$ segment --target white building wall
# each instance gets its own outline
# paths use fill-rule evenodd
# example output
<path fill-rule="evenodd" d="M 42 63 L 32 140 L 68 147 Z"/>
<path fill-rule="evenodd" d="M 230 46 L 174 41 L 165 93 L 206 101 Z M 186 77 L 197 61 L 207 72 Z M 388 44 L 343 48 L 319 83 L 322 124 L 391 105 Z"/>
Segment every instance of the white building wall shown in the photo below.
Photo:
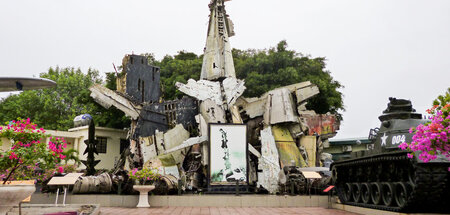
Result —
<path fill-rule="evenodd" d="M 107 142 L 106 153 L 95 154 L 95 159 L 101 162 L 94 167 L 97 169 L 112 169 L 116 160 L 120 159 L 120 139 L 126 139 L 127 131 L 118 129 L 114 129 L 101 127 L 96 127 L 96 131 L 95 133 L 96 137 L 107 137 Z M 88 126 L 84 126 L 82 127 L 69 129 L 69 132 L 73 132 L 80 135 L 78 142 L 78 149 L 79 155 L 78 157 L 82 160 L 87 160 L 87 154 L 83 154 L 87 145 L 83 142 L 88 139 Z M 85 167 L 82 163 L 79 167 L 79 169 L 84 169 Z"/>
<path fill-rule="evenodd" d="M 10 149 L 11 148 L 11 144 L 10 140 L 9 140 L 6 138 L 0 138 L 0 151 L 5 151 Z"/>

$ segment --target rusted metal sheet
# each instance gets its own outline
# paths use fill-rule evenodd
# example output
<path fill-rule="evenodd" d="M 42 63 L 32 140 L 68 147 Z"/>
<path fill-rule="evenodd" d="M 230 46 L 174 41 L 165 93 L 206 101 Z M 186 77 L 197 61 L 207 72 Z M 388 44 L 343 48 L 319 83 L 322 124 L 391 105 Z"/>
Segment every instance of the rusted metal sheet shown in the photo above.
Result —
<path fill-rule="evenodd" d="M 303 146 L 307 154 L 307 158 L 308 158 L 307 162 L 309 167 L 314 167 L 316 162 L 316 144 L 317 140 L 316 136 L 303 136 L 300 140 L 300 145 Z"/>
<path fill-rule="evenodd" d="M 220 82 L 215 82 L 206 80 L 202 80 L 196 81 L 192 79 L 189 79 L 187 83 L 188 84 L 185 84 L 178 82 L 175 84 L 178 90 L 201 101 L 210 100 L 214 102 L 218 105 L 222 105 L 223 101 L 221 95 L 221 91 Z"/>
<path fill-rule="evenodd" d="M 254 146 L 260 146 L 260 132 L 263 128 L 263 122 L 262 124 L 263 118 L 264 117 L 256 117 L 258 118 L 254 118 L 247 120 L 246 119 L 247 129 L 247 138 L 248 136 L 247 142 L 253 145 Z"/>
<path fill-rule="evenodd" d="M 238 124 L 242 124 L 243 122 L 243 121 L 240 115 L 238 108 L 236 106 L 232 106 L 230 109 L 231 114 L 232 118 L 232 122 Z"/>
<path fill-rule="evenodd" d="M 208 125 L 205 120 L 201 114 L 199 114 L 195 116 L 196 121 L 198 125 L 199 133 L 202 136 L 207 136 L 208 134 Z"/>
<path fill-rule="evenodd" d="M 240 97 L 237 101 L 235 105 L 241 109 L 241 113 L 242 112 L 250 117 L 248 118 L 255 118 L 259 116 L 263 116 L 265 109 L 266 102 L 266 98 L 248 98 Z"/>
<path fill-rule="evenodd" d="M 198 144 L 204 143 L 208 141 L 208 136 L 201 136 L 199 137 L 193 137 L 186 140 L 181 144 L 175 147 L 169 149 L 162 153 L 163 154 L 167 154 L 172 153 L 179 150 L 185 149 L 191 146 Z"/>
<path fill-rule="evenodd" d="M 189 131 L 185 130 L 183 126 L 179 124 L 174 128 L 170 130 L 165 133 L 161 132 L 156 132 L 156 135 L 155 135 L 158 148 L 158 159 L 160 159 L 164 166 L 171 166 L 176 165 L 182 163 L 187 152 L 187 148 L 178 149 L 180 150 L 175 150 L 171 153 L 163 153 L 167 150 L 177 147 L 183 143 L 183 142 L 189 138 Z"/>
<path fill-rule="evenodd" d="M 144 164 L 145 163 L 150 160 L 156 157 L 157 155 L 156 147 L 155 138 L 154 136 L 151 136 L 147 137 L 140 137 L 139 140 L 141 144 L 141 148 L 143 160 Z"/>
<path fill-rule="evenodd" d="M 180 179 L 180 174 L 177 166 L 175 164 L 174 166 L 170 166 L 166 167 L 161 166 L 158 168 L 158 172 L 162 175 L 171 175 L 175 177 L 176 179 Z"/>
<path fill-rule="evenodd" d="M 280 158 L 280 162 L 281 168 L 285 167 L 286 166 L 292 166 L 303 167 L 307 166 L 299 150 L 288 129 L 284 127 L 280 126 L 273 126 L 272 129 L 273 134 L 276 143 Z"/>
<path fill-rule="evenodd" d="M 261 131 L 261 158 L 257 160 L 259 161 L 258 165 L 258 169 L 263 171 L 258 173 L 258 180 L 257 185 L 262 187 L 269 191 L 269 193 L 276 193 L 278 190 L 278 185 L 279 177 L 278 173 L 280 172 L 278 148 L 276 146 L 275 140 L 272 134 L 272 128 L 269 126 Z"/>
<path fill-rule="evenodd" d="M 139 146 L 137 141 L 132 139 L 130 141 L 130 153 L 134 155 L 135 156 L 130 156 L 128 157 L 129 161 L 130 168 L 137 168 L 137 166 L 135 166 L 141 162 L 141 155 L 139 153 Z"/>
<path fill-rule="evenodd" d="M 217 0 L 209 5 L 211 10 L 207 38 L 200 79 L 212 80 L 216 80 L 220 78 L 236 77 L 232 54 L 227 31 L 232 30 L 232 23 L 228 21 L 223 0 Z M 234 30 L 231 34 L 234 35 Z"/>
<path fill-rule="evenodd" d="M 147 57 L 138 55 L 126 55 L 122 61 L 122 71 L 118 74 L 118 78 L 116 79 L 118 92 L 125 94 L 135 103 L 147 103 L 158 102 L 161 95 L 160 84 L 160 68 L 153 66 L 148 64 Z"/>
<path fill-rule="evenodd" d="M 260 153 L 250 144 L 248 144 L 248 148 L 249 152 L 250 152 L 256 156 L 256 157 L 261 158 L 261 153 Z"/>
<path fill-rule="evenodd" d="M 224 79 L 222 83 L 224 89 L 227 102 L 228 106 L 233 106 L 236 101 L 244 92 L 246 88 L 244 85 L 246 83 L 242 80 L 240 80 L 233 77 L 229 77 L 229 78 Z"/>
<path fill-rule="evenodd" d="M 128 99 L 109 89 L 100 85 L 93 85 L 93 86 L 89 88 L 91 92 L 90 96 L 98 103 L 104 107 L 104 108 L 108 109 L 112 106 L 113 106 L 122 111 L 128 116 L 135 120 L 139 117 L 139 114 L 141 107 L 140 105 L 135 105 L 128 100 Z"/>
<path fill-rule="evenodd" d="M 306 100 L 320 93 L 319 89 L 316 85 L 312 85 L 312 84 L 305 87 L 296 89 L 295 91 L 296 99 L 297 97 L 297 102 L 298 104 L 302 103 Z"/>
<path fill-rule="evenodd" d="M 301 103 L 319 93 L 319 88 L 315 85 L 313 84 L 309 81 L 304 81 L 306 82 L 302 82 L 277 88 L 273 90 L 288 89 L 291 93 L 295 93 L 297 99 L 297 103 Z M 271 92 L 269 90 L 269 92 L 262 96 L 264 97 L 267 94 Z"/>
<path fill-rule="evenodd" d="M 269 94 L 266 99 L 265 108 L 264 112 L 263 113 L 263 119 L 264 125 L 268 126 L 271 125 L 271 117 L 270 113 L 272 108 L 272 95 Z"/>
<path fill-rule="evenodd" d="M 298 122 L 297 116 L 294 111 L 294 106 L 292 96 L 290 91 L 286 88 L 281 88 L 281 89 L 270 91 L 267 98 L 266 107 L 264 117 L 265 123 L 269 123 L 271 125 L 288 122 Z"/>
<path fill-rule="evenodd" d="M 231 37 L 235 35 L 234 29 L 234 25 L 231 19 L 230 20 L 228 16 L 226 17 L 226 21 L 227 23 L 226 24 L 227 28 L 228 36 Z"/>
<path fill-rule="evenodd" d="M 291 93 L 295 93 L 296 90 L 311 86 L 316 86 L 309 81 L 304 81 L 306 82 L 302 82 L 285 86 L 283 86 L 278 88 L 272 89 L 275 90 L 284 89 L 288 89 Z M 261 97 L 264 98 L 268 93 L 269 95 L 270 91 L 266 93 Z"/>
<path fill-rule="evenodd" d="M 117 91 L 123 94 L 127 93 L 126 92 L 126 78 L 127 74 L 125 73 L 122 74 L 116 78 L 116 81 Z"/>
<path fill-rule="evenodd" d="M 156 147 L 158 154 L 158 155 L 162 152 L 166 150 L 166 149 L 164 141 L 164 132 L 162 132 L 157 130 L 156 129 L 155 134 Z"/>
<path fill-rule="evenodd" d="M 302 123 L 308 126 L 308 135 L 312 135 L 316 134 L 321 136 L 325 136 L 328 138 L 334 136 L 339 128 L 339 123 L 335 115 L 321 114 L 301 114 L 300 116 Z"/>
<path fill-rule="evenodd" d="M 226 117 L 225 112 L 222 106 L 218 105 L 211 100 L 209 99 L 208 99 L 200 103 L 200 112 L 203 117 L 207 123 L 226 123 Z"/>
<path fill-rule="evenodd" d="M 292 93 L 296 95 L 297 101 L 301 110 L 306 110 L 305 105 L 305 101 L 318 93 L 319 91 L 317 86 L 308 81 L 307 82 L 303 82 L 277 88 L 266 93 L 262 96 L 258 98 L 245 98 L 241 97 L 237 100 L 236 104 L 242 112 L 246 114 L 251 118 L 253 118 L 264 115 L 267 111 L 271 109 L 274 102 L 277 106 L 275 111 L 281 115 L 286 115 L 284 118 L 285 121 L 287 116 L 287 122 L 296 122 L 296 120 L 291 116 L 295 116 L 294 110 L 294 106 L 292 97 Z M 267 120 L 267 125 L 272 124 L 268 118 Z M 278 116 L 272 116 L 281 120 L 283 119 Z M 272 117 L 270 111 L 267 116 L 268 117 Z"/>
<path fill-rule="evenodd" d="M 159 155 L 157 158 L 161 161 L 162 165 L 166 167 L 169 166 L 177 165 L 177 163 L 178 163 L 173 154 L 165 154 L 163 155 Z"/>
<path fill-rule="evenodd" d="M 144 106 L 144 108 L 142 109 L 136 125 L 136 128 L 132 136 L 132 138 L 144 137 L 153 135 L 156 130 L 162 131 L 166 131 L 170 128 L 169 127 L 167 123 L 167 118 L 165 114 L 151 110 L 149 106 Z"/>
<path fill-rule="evenodd" d="M 307 127 L 302 126 L 302 124 L 300 123 L 296 123 L 294 124 L 290 124 L 289 123 L 288 128 L 293 138 L 297 138 L 303 136 L 304 134 L 303 130 L 304 132 L 306 128 Z"/>
<path fill-rule="evenodd" d="M 189 132 L 180 124 L 177 125 L 177 126 L 170 130 L 165 133 L 164 134 L 164 142 L 166 150 L 169 150 L 181 144 L 186 140 L 189 138 Z"/>
<path fill-rule="evenodd" d="M 186 96 L 179 100 L 165 101 L 164 103 L 166 107 L 165 109 L 165 113 L 168 118 L 168 123 L 170 119 L 176 123 L 169 124 L 172 128 L 177 124 L 182 124 L 186 130 L 190 131 L 198 129 L 196 127 L 195 115 L 199 113 L 197 100 Z M 170 105 L 175 106 L 175 109 L 170 109 Z M 168 116 L 172 115 L 172 117 Z"/>

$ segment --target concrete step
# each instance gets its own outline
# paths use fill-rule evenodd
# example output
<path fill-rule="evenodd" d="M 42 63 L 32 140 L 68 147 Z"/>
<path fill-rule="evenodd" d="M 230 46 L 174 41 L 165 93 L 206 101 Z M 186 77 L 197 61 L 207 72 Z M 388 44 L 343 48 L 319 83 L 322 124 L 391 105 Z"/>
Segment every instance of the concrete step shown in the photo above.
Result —
<path fill-rule="evenodd" d="M 31 215 L 42 214 L 62 212 L 77 212 L 74 214 L 90 214 L 94 215 L 99 214 L 100 205 L 96 204 L 85 205 L 81 204 L 66 204 L 65 206 L 61 205 L 56 206 L 53 204 L 22 204 L 21 209 L 22 215 Z M 6 214 L 9 215 L 19 215 L 19 206 L 13 208 Z"/>

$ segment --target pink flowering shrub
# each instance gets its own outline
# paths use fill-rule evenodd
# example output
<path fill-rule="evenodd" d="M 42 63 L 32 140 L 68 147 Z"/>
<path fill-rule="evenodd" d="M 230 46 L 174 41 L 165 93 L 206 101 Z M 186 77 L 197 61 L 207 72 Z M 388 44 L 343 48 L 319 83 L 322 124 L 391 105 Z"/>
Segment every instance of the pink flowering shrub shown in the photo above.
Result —
<path fill-rule="evenodd" d="M 45 170 L 57 168 L 57 165 L 66 157 L 63 153 L 64 148 L 66 148 L 66 141 L 61 138 L 51 138 L 49 143 L 42 142 L 39 140 L 49 137 L 43 128 L 38 128 L 36 124 L 32 123 L 29 118 L 25 120 L 20 119 L 9 122 L 4 126 L 0 126 L 0 138 L 5 138 L 13 141 L 10 150 L 4 151 L 0 151 L 0 180 L 6 181 L 14 179 L 34 179 L 37 177 L 31 173 L 38 168 Z"/>
<path fill-rule="evenodd" d="M 153 183 L 161 178 L 161 176 L 157 171 L 157 169 L 151 168 L 144 168 L 140 170 L 139 170 L 136 168 L 135 168 L 128 173 L 131 180 L 132 179 L 139 182 L 139 184 L 143 185 L 146 184 L 153 184 Z"/>
<path fill-rule="evenodd" d="M 76 171 L 77 167 L 77 165 L 73 164 L 74 165 L 66 164 L 56 164 L 54 168 L 45 169 L 41 169 L 39 163 L 35 164 L 37 165 L 22 166 L 16 169 L 14 173 L 10 176 L 9 180 L 23 180 L 34 179 L 39 183 L 45 182 L 46 180 L 51 178 L 52 177 L 57 173 L 68 173 Z M 9 170 L 6 170 L 6 174 L 0 175 L 0 178 L 8 176 Z"/>
<path fill-rule="evenodd" d="M 434 101 L 434 106 L 426 111 L 432 115 L 431 122 L 410 129 L 410 133 L 414 133 L 411 143 L 403 143 L 398 146 L 403 150 L 409 150 L 408 157 L 411 158 L 415 155 L 424 162 L 436 159 L 439 154 L 446 156 L 447 159 L 450 160 L 450 118 L 449 114 L 450 108 L 450 88 L 445 96 L 439 96 L 438 99 Z"/>

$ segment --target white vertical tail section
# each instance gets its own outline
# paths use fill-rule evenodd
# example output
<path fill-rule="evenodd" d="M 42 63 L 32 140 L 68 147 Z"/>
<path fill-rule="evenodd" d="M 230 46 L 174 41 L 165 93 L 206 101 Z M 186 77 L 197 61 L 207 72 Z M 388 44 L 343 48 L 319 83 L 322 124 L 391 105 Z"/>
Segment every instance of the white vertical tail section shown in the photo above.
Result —
<path fill-rule="evenodd" d="M 234 35 L 233 26 L 232 22 L 228 19 L 224 5 L 224 0 L 213 0 L 209 6 L 211 11 L 207 39 L 203 61 L 201 75 L 200 79 L 212 80 L 216 80 L 221 78 L 236 77 L 233 59 L 229 39 L 229 35 Z"/>

